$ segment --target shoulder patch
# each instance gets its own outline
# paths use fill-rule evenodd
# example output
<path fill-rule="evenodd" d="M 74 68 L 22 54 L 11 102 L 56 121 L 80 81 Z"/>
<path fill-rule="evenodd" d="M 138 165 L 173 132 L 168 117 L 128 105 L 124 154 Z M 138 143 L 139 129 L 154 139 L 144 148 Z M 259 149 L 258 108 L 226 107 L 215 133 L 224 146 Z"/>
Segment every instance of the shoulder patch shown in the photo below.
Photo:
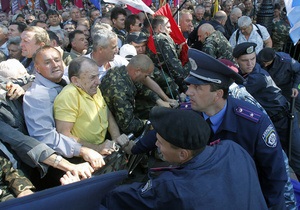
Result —
<path fill-rule="evenodd" d="M 266 129 L 263 134 L 262 137 L 265 143 L 268 147 L 276 147 L 277 143 L 277 137 L 275 131 L 275 130 L 272 124 L 270 124 Z"/>
<path fill-rule="evenodd" d="M 235 107 L 235 114 L 249 120 L 253 122 L 258 123 L 261 117 L 261 114 L 255 112 L 249 109 L 241 107 L 237 107 L 236 109 Z"/>
<path fill-rule="evenodd" d="M 148 181 L 141 190 L 141 192 L 142 194 L 146 192 L 152 188 L 152 182 L 153 181 L 149 180 Z"/>

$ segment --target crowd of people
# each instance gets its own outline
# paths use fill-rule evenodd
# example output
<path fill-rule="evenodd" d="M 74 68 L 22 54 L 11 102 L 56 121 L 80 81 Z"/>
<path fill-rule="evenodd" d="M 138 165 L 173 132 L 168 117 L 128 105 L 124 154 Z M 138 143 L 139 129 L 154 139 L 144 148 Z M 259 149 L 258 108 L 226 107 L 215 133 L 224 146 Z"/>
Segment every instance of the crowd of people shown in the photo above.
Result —
<path fill-rule="evenodd" d="M 141 12 L 134 14 L 124 5 L 103 4 L 101 12 L 88 1 L 83 9 L 69 3 L 61 12 L 52 7 L 46 11 L 26 9 L 20 10 L 11 15 L 0 11 L 0 93 L 1 97 L 0 124 L 1 202 L 56 186 L 92 177 L 93 173 L 107 165 L 105 158 L 121 150 L 123 158 L 117 160 L 106 173 L 128 168 L 127 161 L 129 156 L 144 154 L 141 166 L 148 170 L 147 154 L 154 150 L 156 160 L 171 162 L 173 167 L 152 170 L 149 181 L 145 184 L 122 185 L 107 194 L 101 205 L 109 209 L 159 209 L 163 206 L 169 206 L 175 209 L 238 209 L 296 209 L 296 202 L 290 179 L 290 166 L 300 181 L 300 133 L 297 114 L 300 109 L 300 63 L 282 51 L 288 39 L 289 24 L 285 12 L 283 1 L 274 2 L 274 21 L 271 29 L 256 23 L 256 15 L 260 4 L 251 0 L 230 0 L 220 1 L 220 9 L 215 13 L 213 3 L 209 0 L 185 1 L 179 12 L 173 4 L 168 7 L 178 21 L 177 25 L 172 25 L 173 17 L 160 14 L 151 15 Z M 185 40 L 180 44 L 173 38 L 180 35 Z M 145 134 L 149 118 L 152 125 L 150 131 Z M 128 138 L 132 134 L 137 138 L 143 135 L 137 142 Z M 295 110 L 291 109 L 290 99 L 295 99 Z M 178 30 L 181 34 L 174 33 L 174 26 Z M 153 177 L 156 172 L 163 173 Z M 151 5 L 154 12 L 158 9 Z"/>

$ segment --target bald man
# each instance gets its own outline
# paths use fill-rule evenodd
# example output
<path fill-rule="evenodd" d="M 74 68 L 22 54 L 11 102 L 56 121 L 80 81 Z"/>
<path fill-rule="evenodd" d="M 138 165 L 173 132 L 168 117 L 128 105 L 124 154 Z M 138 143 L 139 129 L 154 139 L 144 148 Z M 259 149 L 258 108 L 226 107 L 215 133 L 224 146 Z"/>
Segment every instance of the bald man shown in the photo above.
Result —
<path fill-rule="evenodd" d="M 232 61 L 234 60 L 232 54 L 232 48 L 230 44 L 224 35 L 219 31 L 215 30 L 213 26 L 211 24 L 205 23 L 200 26 L 198 30 L 198 40 L 203 44 L 202 51 L 210 55 L 215 58 L 220 59 L 227 59 Z"/>
<path fill-rule="evenodd" d="M 227 14 L 223 11 L 220 11 L 216 12 L 216 13 L 213 18 L 209 23 L 214 27 L 214 29 L 219 31 L 222 32 L 223 35 L 225 35 L 225 30 L 224 26 L 227 20 Z"/>
<path fill-rule="evenodd" d="M 237 30 L 238 27 L 237 24 L 238 19 L 242 16 L 242 11 L 237 7 L 235 7 L 231 12 L 224 26 L 226 33 L 225 32 L 225 37 L 229 40 L 231 35 L 232 35 L 235 30 Z"/>

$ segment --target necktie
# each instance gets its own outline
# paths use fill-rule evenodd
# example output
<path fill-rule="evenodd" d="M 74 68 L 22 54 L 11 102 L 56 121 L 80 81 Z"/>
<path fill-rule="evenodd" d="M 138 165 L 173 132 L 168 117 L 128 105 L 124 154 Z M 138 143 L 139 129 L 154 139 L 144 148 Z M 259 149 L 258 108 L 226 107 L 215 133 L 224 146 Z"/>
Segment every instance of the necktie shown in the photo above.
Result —
<path fill-rule="evenodd" d="M 211 133 L 210 134 L 210 140 L 212 140 L 213 135 L 214 137 L 214 132 L 212 128 L 212 123 L 209 117 L 208 119 L 207 117 L 206 121 L 210 128 Z"/>

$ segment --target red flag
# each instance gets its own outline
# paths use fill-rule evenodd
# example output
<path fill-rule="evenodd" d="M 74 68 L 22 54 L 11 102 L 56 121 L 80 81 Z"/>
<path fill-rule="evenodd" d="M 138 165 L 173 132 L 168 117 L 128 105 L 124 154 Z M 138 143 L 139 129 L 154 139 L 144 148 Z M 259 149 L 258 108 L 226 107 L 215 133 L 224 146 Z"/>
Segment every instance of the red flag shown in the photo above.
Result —
<path fill-rule="evenodd" d="M 61 1 L 60 0 L 56 0 L 56 9 L 58 10 L 62 10 L 63 8 L 62 9 Z"/>
<path fill-rule="evenodd" d="M 1 4 L 2 10 L 3 11 L 7 13 L 10 11 L 10 1 L 6 0 L 1 0 Z"/>
<path fill-rule="evenodd" d="M 74 5 L 75 5 L 79 8 L 83 8 L 83 4 L 82 0 L 74 0 Z"/>
<path fill-rule="evenodd" d="M 180 44 L 185 43 L 182 47 L 182 50 L 180 55 L 179 58 L 184 66 L 188 61 L 188 46 L 186 43 L 186 40 L 183 35 L 177 24 L 172 15 L 172 13 L 169 4 L 166 4 L 157 11 L 156 10 L 155 15 L 161 15 L 166 16 L 169 20 L 171 27 L 172 32 L 170 34 L 171 38 L 174 40 L 175 44 Z M 148 46 L 151 51 L 156 54 L 156 49 L 154 52 L 153 49 L 155 49 L 154 41 L 152 36 L 150 36 L 149 39 Z M 152 38 L 152 42 L 151 40 Z"/>
<path fill-rule="evenodd" d="M 131 11 L 133 15 L 134 14 L 137 14 L 142 11 L 140 10 L 139 10 L 129 5 L 127 5 L 127 9 Z M 148 6 L 150 6 L 152 2 L 152 0 L 141 0 Z"/>

